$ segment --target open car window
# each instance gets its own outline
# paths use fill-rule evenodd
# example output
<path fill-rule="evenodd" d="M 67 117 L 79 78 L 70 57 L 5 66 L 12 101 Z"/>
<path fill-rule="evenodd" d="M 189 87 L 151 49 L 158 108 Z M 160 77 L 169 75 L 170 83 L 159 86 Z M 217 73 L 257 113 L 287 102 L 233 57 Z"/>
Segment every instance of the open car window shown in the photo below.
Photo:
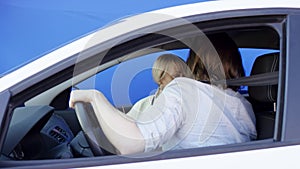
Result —
<path fill-rule="evenodd" d="M 186 61 L 192 48 L 191 47 L 195 39 L 197 31 L 188 33 L 184 25 L 141 36 L 128 42 L 121 43 L 107 50 L 101 50 L 96 47 L 92 49 L 88 49 L 77 56 L 74 63 L 42 81 L 40 86 L 30 98 L 24 99 L 19 95 L 15 99 L 18 105 L 14 107 L 12 117 L 2 153 L 2 160 L 14 161 L 71 158 L 96 157 L 93 147 L 82 132 L 82 128 L 79 123 L 74 110 L 68 107 L 69 95 L 71 90 L 82 89 L 96 89 L 102 91 L 111 103 L 126 114 L 137 101 L 154 93 L 158 86 L 152 80 L 151 68 L 156 58 L 163 53 L 174 53 Z M 243 64 L 246 74 L 246 80 L 236 79 L 232 83 L 242 86 L 239 91 L 243 96 L 251 102 L 256 115 L 258 139 L 247 143 L 171 151 L 161 154 L 138 154 L 136 158 L 121 159 L 115 154 L 105 153 L 106 159 L 100 160 L 99 165 L 105 165 L 107 160 L 112 163 L 116 163 L 175 158 L 191 156 L 199 156 L 207 154 L 217 154 L 226 152 L 241 151 L 252 149 L 259 149 L 261 145 L 270 144 L 281 139 L 277 133 L 281 131 L 280 121 L 278 117 L 282 115 L 279 106 L 283 105 L 283 99 L 278 97 L 277 93 L 282 92 L 278 87 L 282 82 L 283 77 L 279 77 L 279 72 L 285 71 L 280 65 L 283 59 L 282 36 L 283 20 L 281 16 L 270 16 L 266 18 L 258 17 L 250 20 L 241 18 L 208 23 L 204 22 L 195 22 L 193 26 L 200 30 L 201 37 L 218 33 L 226 33 L 235 41 L 242 56 Z M 272 61 L 257 65 L 258 69 L 265 67 L 271 67 L 275 75 L 267 71 L 253 70 L 256 60 L 266 57 Z M 263 95 L 254 94 L 266 91 L 265 87 L 272 88 L 271 95 L 271 99 L 265 99 Z M 168 37 L 166 32 L 172 32 L 173 37 Z M 55 85 L 50 85 L 47 81 L 55 83 Z M 34 86 L 27 91 L 33 91 Z M 38 147 L 33 150 L 33 146 Z M 96 158 L 104 158 L 100 156 Z"/>

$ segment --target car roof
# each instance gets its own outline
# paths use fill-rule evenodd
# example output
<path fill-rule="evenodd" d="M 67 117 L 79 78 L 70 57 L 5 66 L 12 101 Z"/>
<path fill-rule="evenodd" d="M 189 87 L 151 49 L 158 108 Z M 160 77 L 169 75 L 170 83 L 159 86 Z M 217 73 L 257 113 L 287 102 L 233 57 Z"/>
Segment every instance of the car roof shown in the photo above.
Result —
<path fill-rule="evenodd" d="M 214 1 L 202 2 L 167 8 L 153 11 L 137 15 L 117 21 L 112 24 L 102 28 L 96 31 L 70 43 L 69 44 L 51 52 L 13 72 L 7 74 L 0 78 L 0 92 L 11 86 L 17 84 L 21 81 L 51 66 L 52 65 L 62 61 L 67 58 L 75 55 L 79 53 L 83 50 L 99 44 L 126 34 L 130 34 L 130 32 L 135 32 L 136 36 L 139 34 L 138 30 L 142 28 L 178 18 L 183 18 L 189 16 L 212 13 L 250 9 L 271 9 L 278 8 L 282 9 L 289 8 L 300 8 L 300 1 L 294 0 L 266 0 L 262 1 L 244 0 L 243 1 L 237 0 L 223 0 L 221 1 Z M 120 40 L 116 39 L 114 43 L 116 43 Z"/>
<path fill-rule="evenodd" d="M 259 0 L 261 1 L 245 0 L 242 1 L 238 0 L 220 0 L 216 1 L 209 1 L 192 4 L 182 5 L 154 11 L 152 12 L 171 15 L 175 17 L 182 17 L 189 16 L 197 14 L 203 14 L 228 11 L 239 10 L 252 9 L 271 8 L 269 9 L 278 8 L 299 8 L 300 6 L 300 1 L 296 0 L 284 0 L 286 1 L 278 0 Z"/>

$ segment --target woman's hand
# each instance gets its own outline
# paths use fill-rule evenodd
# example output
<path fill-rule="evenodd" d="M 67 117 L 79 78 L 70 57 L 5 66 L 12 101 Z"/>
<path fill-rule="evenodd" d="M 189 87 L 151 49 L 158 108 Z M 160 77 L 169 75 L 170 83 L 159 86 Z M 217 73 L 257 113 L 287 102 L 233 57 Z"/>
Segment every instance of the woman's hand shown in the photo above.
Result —
<path fill-rule="evenodd" d="M 90 103 L 95 99 L 96 95 L 99 95 L 100 93 L 99 91 L 95 90 L 75 90 L 71 92 L 70 97 L 69 103 L 69 107 L 74 108 L 75 101 L 76 102 L 85 102 Z"/>
<path fill-rule="evenodd" d="M 90 103 L 93 107 L 96 116 L 102 128 L 104 133 L 109 140 L 118 150 L 122 154 L 129 154 L 139 152 L 144 152 L 145 143 L 144 139 L 140 131 L 136 125 L 135 122 L 124 117 L 125 115 L 113 106 L 106 98 L 102 93 L 96 90 L 76 90 L 71 92 L 69 104 L 70 108 L 74 108 L 74 103 L 81 101 L 82 102 L 86 102 Z"/>

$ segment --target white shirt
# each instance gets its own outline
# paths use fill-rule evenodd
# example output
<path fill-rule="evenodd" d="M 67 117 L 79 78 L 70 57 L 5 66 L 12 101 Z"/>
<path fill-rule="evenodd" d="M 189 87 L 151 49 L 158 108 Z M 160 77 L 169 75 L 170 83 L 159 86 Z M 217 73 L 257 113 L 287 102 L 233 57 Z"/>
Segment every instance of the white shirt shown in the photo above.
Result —
<path fill-rule="evenodd" d="M 139 100 L 139 101 L 134 104 L 130 110 L 131 111 L 128 111 L 127 115 L 136 120 L 137 120 L 142 112 L 144 112 L 145 109 L 150 106 L 154 98 L 154 95 L 149 95 L 151 96 L 148 96 Z"/>
<path fill-rule="evenodd" d="M 145 140 L 145 152 L 156 150 L 161 148 L 165 151 L 171 149 L 178 149 L 200 147 L 236 143 L 249 141 L 256 138 L 255 117 L 251 105 L 242 95 L 230 89 L 223 90 L 211 85 L 200 82 L 192 79 L 180 77 L 173 80 L 168 84 L 154 102 L 151 106 L 152 96 L 146 98 L 134 107 L 135 114 L 140 109 L 139 113 L 134 115 L 137 120 L 137 125 L 141 132 Z"/>

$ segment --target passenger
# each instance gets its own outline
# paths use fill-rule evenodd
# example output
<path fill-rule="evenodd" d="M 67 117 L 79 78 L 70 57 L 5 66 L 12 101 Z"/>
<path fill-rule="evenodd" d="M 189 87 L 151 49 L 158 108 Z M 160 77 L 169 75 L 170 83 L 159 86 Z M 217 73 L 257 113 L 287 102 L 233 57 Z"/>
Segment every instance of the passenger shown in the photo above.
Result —
<path fill-rule="evenodd" d="M 95 110 L 96 115 L 103 130 L 109 140 L 118 150 L 122 154 L 129 154 L 133 153 L 154 151 L 162 148 L 163 151 L 174 149 L 192 148 L 244 142 L 252 140 L 256 137 L 255 124 L 255 120 L 251 105 L 239 94 L 230 90 L 224 90 L 214 86 L 194 80 L 189 68 L 179 57 L 171 54 L 166 54 L 159 57 L 154 64 L 152 72 L 155 81 L 161 87 L 157 95 L 153 101 L 151 101 L 152 106 L 147 106 L 136 120 L 131 119 L 112 106 L 101 92 L 94 90 L 76 90 L 71 93 L 70 103 L 70 107 L 74 107 L 74 103 L 78 101 L 90 102 Z"/>
<path fill-rule="evenodd" d="M 191 72 L 189 68 L 188 70 L 186 63 L 180 58 L 176 56 L 177 57 L 171 57 L 167 59 L 169 57 L 159 57 L 156 61 L 153 67 L 156 67 L 164 69 L 171 69 L 169 70 L 168 70 L 171 75 L 173 79 L 177 77 L 181 77 L 194 78 L 193 74 Z M 158 85 L 159 86 L 155 94 L 141 99 L 137 102 L 135 103 L 131 109 L 127 114 L 129 116 L 133 118 L 134 119 L 138 119 L 140 115 L 148 106 L 153 105 L 154 100 L 156 99 L 164 87 L 164 86 L 163 82 L 160 82 L 159 78 L 161 71 L 155 69 L 154 68 L 152 72 L 154 80 Z M 164 64 L 168 65 L 168 67 L 163 66 Z"/>

